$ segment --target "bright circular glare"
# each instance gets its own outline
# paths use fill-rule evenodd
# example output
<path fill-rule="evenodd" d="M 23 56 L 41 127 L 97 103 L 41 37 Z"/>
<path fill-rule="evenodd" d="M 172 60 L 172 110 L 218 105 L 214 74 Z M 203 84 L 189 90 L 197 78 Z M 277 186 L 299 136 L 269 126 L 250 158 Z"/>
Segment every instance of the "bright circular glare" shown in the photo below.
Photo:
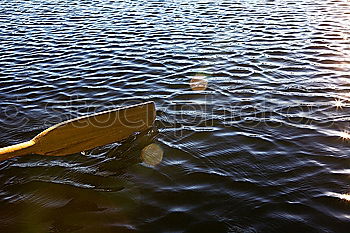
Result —
<path fill-rule="evenodd" d="M 158 145 L 153 143 L 154 144 L 151 144 L 142 149 L 141 154 L 141 159 L 147 164 L 151 166 L 155 166 L 161 162 L 163 157 L 163 152 L 162 148 Z"/>
<path fill-rule="evenodd" d="M 190 82 L 190 86 L 192 90 L 197 91 L 202 91 L 206 90 L 208 85 L 208 81 L 205 78 L 205 76 L 196 76 L 192 78 Z"/>

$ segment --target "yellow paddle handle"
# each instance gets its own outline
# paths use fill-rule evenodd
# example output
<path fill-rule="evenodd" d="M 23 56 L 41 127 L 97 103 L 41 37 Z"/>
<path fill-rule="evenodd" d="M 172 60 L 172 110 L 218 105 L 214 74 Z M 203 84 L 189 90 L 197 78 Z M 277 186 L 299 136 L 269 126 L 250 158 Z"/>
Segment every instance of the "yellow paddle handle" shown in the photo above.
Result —
<path fill-rule="evenodd" d="M 24 155 L 31 154 L 35 152 L 34 148 L 35 142 L 32 140 L 25 142 L 10 146 L 2 148 L 0 148 L 0 161 L 3 160 L 19 156 Z"/>

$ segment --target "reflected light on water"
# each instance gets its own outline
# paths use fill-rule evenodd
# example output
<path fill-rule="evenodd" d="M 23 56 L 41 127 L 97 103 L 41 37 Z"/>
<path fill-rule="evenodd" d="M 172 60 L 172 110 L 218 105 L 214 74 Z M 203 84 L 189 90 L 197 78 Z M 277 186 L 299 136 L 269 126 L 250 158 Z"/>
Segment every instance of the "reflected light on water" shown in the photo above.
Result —
<path fill-rule="evenodd" d="M 141 153 L 141 157 L 142 161 L 146 163 L 147 165 L 154 166 L 158 165 L 162 160 L 163 156 L 163 152 L 162 148 L 158 145 L 153 143 L 154 144 L 151 144 L 142 149 Z"/>
<path fill-rule="evenodd" d="M 191 79 L 190 84 L 191 89 L 195 91 L 202 91 L 206 90 L 208 85 L 208 81 L 207 81 L 205 76 L 203 75 L 197 75 Z"/>
<path fill-rule="evenodd" d="M 341 194 L 340 197 L 342 199 L 348 201 L 350 201 L 350 194 Z"/>
<path fill-rule="evenodd" d="M 350 194 L 341 194 L 332 192 L 328 192 L 327 195 L 330 196 L 338 198 L 346 201 L 350 201 Z"/>
<path fill-rule="evenodd" d="M 338 109 L 342 109 L 345 105 L 345 104 L 342 100 L 338 99 L 337 98 L 334 102 L 334 104 L 337 110 Z"/>
<path fill-rule="evenodd" d="M 350 139 L 350 135 L 349 132 L 345 131 L 343 131 L 339 133 L 339 135 L 342 139 L 347 140 L 349 140 Z"/>
<path fill-rule="evenodd" d="M 343 40 L 348 40 L 348 36 L 346 32 L 340 32 L 340 34 Z"/>
<path fill-rule="evenodd" d="M 350 97 L 350 91 L 349 93 L 345 93 L 344 96 L 348 98 Z"/>

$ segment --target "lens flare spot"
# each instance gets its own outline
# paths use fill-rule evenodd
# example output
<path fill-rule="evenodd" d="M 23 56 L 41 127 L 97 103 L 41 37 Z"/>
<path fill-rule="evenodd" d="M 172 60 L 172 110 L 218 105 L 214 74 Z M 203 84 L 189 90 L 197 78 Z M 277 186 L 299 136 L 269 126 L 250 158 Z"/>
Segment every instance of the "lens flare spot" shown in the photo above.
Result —
<path fill-rule="evenodd" d="M 154 166 L 158 165 L 162 160 L 163 158 L 163 153 L 164 153 L 162 149 L 159 145 L 152 143 L 154 144 L 151 144 L 142 149 L 141 153 L 141 157 L 142 161 L 146 163 L 147 165 Z"/>
<path fill-rule="evenodd" d="M 193 77 L 190 82 L 190 86 L 193 91 L 202 91 L 206 90 L 208 85 L 208 81 L 207 81 L 205 76 L 200 75 L 196 75 L 198 76 Z"/>

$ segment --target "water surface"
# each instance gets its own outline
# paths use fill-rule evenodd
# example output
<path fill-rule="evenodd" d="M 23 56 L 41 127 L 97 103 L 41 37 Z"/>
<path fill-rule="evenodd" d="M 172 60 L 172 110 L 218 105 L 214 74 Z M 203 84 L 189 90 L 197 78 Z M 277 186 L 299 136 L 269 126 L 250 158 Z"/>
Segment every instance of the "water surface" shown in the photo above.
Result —
<path fill-rule="evenodd" d="M 350 85 L 350 2 L 343 0 L 242 0 L 102 1 L 92 0 L 48 1 L 0 0 L 0 147 L 28 140 L 47 127 L 67 119 L 128 104 L 153 100 L 158 108 L 156 127 L 120 144 L 109 145 L 79 154 L 63 157 L 27 156 L 0 162 L 0 232 L 201 232 L 308 232 L 348 232 L 350 225 L 349 181 L 350 169 L 349 155 Z M 150 143 L 156 143 L 164 152 L 163 161 L 155 167 L 146 164 L 140 160 L 141 150 Z M 193 88 L 190 80 L 203 80 L 201 88 Z"/>

